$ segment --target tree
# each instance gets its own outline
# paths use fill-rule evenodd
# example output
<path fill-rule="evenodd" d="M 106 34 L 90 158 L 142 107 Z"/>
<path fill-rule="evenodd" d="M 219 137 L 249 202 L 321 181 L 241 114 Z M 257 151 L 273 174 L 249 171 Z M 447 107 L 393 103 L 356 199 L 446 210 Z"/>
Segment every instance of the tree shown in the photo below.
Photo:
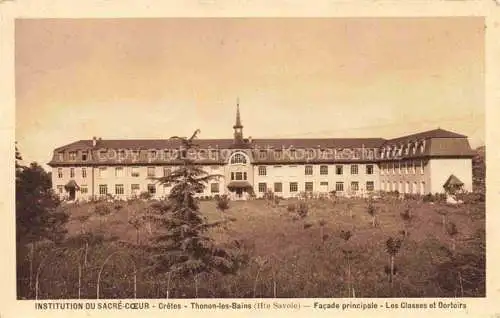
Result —
<path fill-rule="evenodd" d="M 68 215 L 63 211 L 58 209 L 60 202 L 58 198 L 52 191 L 51 179 L 48 173 L 40 166 L 36 163 L 32 163 L 27 167 L 18 163 L 22 158 L 20 153 L 16 146 L 15 160 L 16 188 L 16 247 L 18 262 L 22 262 L 24 259 L 25 247 L 29 245 L 29 276 L 30 288 L 33 288 L 33 268 L 36 242 L 45 239 L 57 242 L 61 241 L 64 237 L 66 232 L 64 225 L 68 219 Z M 23 276 L 22 266 L 18 268 L 18 277 Z"/>
<path fill-rule="evenodd" d="M 158 225 L 157 234 L 152 238 L 153 260 L 153 268 L 160 273 L 173 273 L 184 277 L 193 276 L 196 286 L 198 274 L 215 271 L 224 273 L 231 272 L 234 268 L 235 263 L 229 252 L 221 248 L 216 247 L 212 238 L 207 235 L 207 230 L 213 227 L 221 225 L 222 222 L 209 223 L 207 219 L 200 211 L 195 194 L 202 192 L 208 181 L 218 177 L 217 175 L 210 175 L 196 165 L 192 159 L 187 156 L 188 152 L 197 148 L 194 141 L 200 130 L 196 130 L 190 138 L 172 137 L 171 139 L 180 141 L 182 147 L 178 158 L 182 163 L 178 168 L 172 171 L 168 175 L 154 179 L 161 184 L 172 187 L 168 197 L 169 204 L 159 204 L 156 210 L 156 221 Z"/>
<path fill-rule="evenodd" d="M 17 176 L 16 181 L 16 237 L 17 243 L 22 245 L 44 239 L 48 239 L 54 241 L 59 241 L 64 238 L 66 232 L 64 225 L 68 219 L 68 215 L 63 211 L 58 209 L 60 202 L 58 198 L 53 192 L 50 179 L 48 173 L 40 166 L 36 163 L 31 163 L 29 167 L 23 167 L 16 171 Z"/>

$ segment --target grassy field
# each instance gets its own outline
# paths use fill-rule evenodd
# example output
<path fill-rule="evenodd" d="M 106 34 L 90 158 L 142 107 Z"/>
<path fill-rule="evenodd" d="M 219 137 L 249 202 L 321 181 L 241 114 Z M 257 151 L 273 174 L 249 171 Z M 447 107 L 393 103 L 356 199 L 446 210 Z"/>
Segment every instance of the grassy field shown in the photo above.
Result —
<path fill-rule="evenodd" d="M 96 203 L 63 206 L 70 215 L 68 239 L 57 250 L 53 245 L 38 243 L 33 263 L 33 274 L 30 288 L 28 259 L 22 260 L 18 266 L 18 279 L 22 280 L 18 294 L 20 298 L 96 298 L 99 286 L 99 298 L 178 298 L 325 297 L 483 297 L 485 293 L 485 203 L 464 204 L 459 206 L 449 206 L 443 203 L 428 203 L 417 200 L 401 201 L 391 198 L 375 201 L 376 221 L 373 227 L 372 217 L 367 213 L 367 201 L 362 199 L 307 200 L 307 215 L 302 218 L 297 213 L 298 201 L 282 200 L 278 205 L 262 200 L 231 202 L 224 216 L 235 218 L 226 229 L 215 229 L 210 233 L 217 243 L 237 250 L 246 261 L 246 265 L 233 275 L 212 274 L 194 279 L 171 278 L 167 275 L 154 275 L 149 271 L 147 245 L 156 225 L 143 222 L 134 227 L 136 216 L 148 210 L 151 202 L 140 201 Z M 388 274 L 389 256 L 386 250 L 386 242 L 389 237 L 402 238 L 402 245 L 395 257 L 396 274 L 391 284 Z M 202 201 L 199 208 L 211 221 L 222 217 L 214 201 Z M 349 276 L 344 250 L 352 251 Z M 404 221 L 401 215 L 409 207 L 412 221 Z M 341 231 L 350 231 L 353 235 L 348 241 L 341 238 Z M 450 224 L 456 224 L 457 234 L 450 235 Z M 89 243 L 86 249 L 82 232 Z M 405 229 L 410 234 L 404 235 L 400 232 Z M 36 271 L 39 282 L 36 289 Z"/>

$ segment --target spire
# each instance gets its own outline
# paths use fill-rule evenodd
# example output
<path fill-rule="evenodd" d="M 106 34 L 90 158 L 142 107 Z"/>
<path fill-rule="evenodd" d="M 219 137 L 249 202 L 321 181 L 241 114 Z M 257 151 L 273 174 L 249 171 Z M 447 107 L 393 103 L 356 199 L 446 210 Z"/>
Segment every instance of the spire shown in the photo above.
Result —
<path fill-rule="evenodd" d="M 234 127 L 233 125 L 234 133 L 234 142 L 237 144 L 241 144 L 243 141 L 243 127 L 241 123 L 240 113 L 239 106 L 239 97 L 237 100 L 237 104 L 236 121 Z"/>
<path fill-rule="evenodd" d="M 239 98 L 237 98 L 237 107 L 236 118 L 236 122 L 234 126 L 233 127 L 234 129 L 239 128 L 243 128 L 242 124 L 241 123 L 240 115 L 239 102 Z"/>

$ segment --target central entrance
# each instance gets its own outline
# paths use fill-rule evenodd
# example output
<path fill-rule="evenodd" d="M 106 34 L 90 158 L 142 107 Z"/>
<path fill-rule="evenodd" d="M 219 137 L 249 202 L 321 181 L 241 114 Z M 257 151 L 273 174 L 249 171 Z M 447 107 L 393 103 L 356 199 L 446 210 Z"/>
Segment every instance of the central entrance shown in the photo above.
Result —
<path fill-rule="evenodd" d="M 247 200 L 252 192 L 251 178 L 252 180 L 252 172 L 248 155 L 240 150 L 238 150 L 233 153 L 229 159 L 229 163 L 226 178 L 230 180 L 227 186 L 230 196 L 232 200 Z"/>
<path fill-rule="evenodd" d="M 250 183 L 248 181 L 244 180 L 239 180 L 237 181 L 231 181 L 227 186 L 230 192 L 230 196 L 232 200 L 247 200 L 249 197 L 252 191 L 252 187 Z"/>

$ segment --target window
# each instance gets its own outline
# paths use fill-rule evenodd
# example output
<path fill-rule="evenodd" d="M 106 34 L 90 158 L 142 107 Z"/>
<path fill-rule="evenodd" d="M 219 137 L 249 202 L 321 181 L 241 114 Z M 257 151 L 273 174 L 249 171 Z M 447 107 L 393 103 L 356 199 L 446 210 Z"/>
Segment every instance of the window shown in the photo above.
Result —
<path fill-rule="evenodd" d="M 107 190 L 107 186 L 106 184 L 102 185 L 104 184 L 100 184 L 99 187 L 99 194 L 102 195 L 107 195 L 108 191 Z"/>
<path fill-rule="evenodd" d="M 368 175 L 372 175 L 374 172 L 374 166 L 372 165 L 366 165 L 366 174 Z"/>
<path fill-rule="evenodd" d="M 59 152 L 58 155 L 58 160 L 60 161 L 64 161 L 64 153 L 63 152 Z"/>
<path fill-rule="evenodd" d="M 139 177 L 139 167 L 131 167 L 131 176 L 134 177 Z"/>
<path fill-rule="evenodd" d="M 163 175 L 164 177 L 168 176 L 171 172 L 171 169 L 168 167 L 164 167 L 163 170 Z"/>
<path fill-rule="evenodd" d="M 335 169 L 336 171 L 336 175 L 342 175 L 343 173 L 343 166 L 341 165 L 336 165 Z"/>
<path fill-rule="evenodd" d="M 139 194 L 140 190 L 140 185 L 138 184 L 131 184 L 131 193 L 134 194 Z"/>
<path fill-rule="evenodd" d="M 313 173 L 313 167 L 309 165 L 308 165 L 306 166 L 305 167 L 305 175 L 312 175 Z"/>
<path fill-rule="evenodd" d="M 274 152 L 275 159 L 281 159 L 282 157 L 282 150 L 280 149 L 276 149 Z"/>
<path fill-rule="evenodd" d="M 118 160 L 122 160 L 126 158 L 126 155 L 125 150 L 118 150 L 117 152 L 117 156 Z"/>
<path fill-rule="evenodd" d="M 358 165 L 351 165 L 351 175 L 357 175 L 358 173 Z"/>
<path fill-rule="evenodd" d="M 211 183 L 211 193 L 219 193 L 219 183 Z"/>
<path fill-rule="evenodd" d="M 57 188 L 59 194 L 62 194 L 64 190 L 64 187 L 62 185 L 58 185 Z"/>
<path fill-rule="evenodd" d="M 69 152 L 69 159 L 72 160 L 76 160 L 76 155 L 78 154 L 74 151 L 70 151 L 72 152 Z"/>
<path fill-rule="evenodd" d="M 63 178 L 63 169 L 62 168 L 58 168 L 58 178 Z"/>
<path fill-rule="evenodd" d="M 211 150 L 211 158 L 215 160 L 217 160 L 218 156 L 218 150 Z"/>
<path fill-rule="evenodd" d="M 328 166 L 324 165 L 321 165 L 320 168 L 320 175 L 328 175 Z"/>
<path fill-rule="evenodd" d="M 298 183 L 296 182 L 290 182 L 289 188 L 290 190 L 290 192 L 298 192 Z"/>
<path fill-rule="evenodd" d="M 420 143 L 420 152 L 423 153 L 425 149 L 425 141 L 422 141 L 421 145 Z"/>
<path fill-rule="evenodd" d="M 107 171 L 106 167 L 100 167 L 98 171 L 98 173 L 99 177 L 104 178 L 102 177 L 106 177 L 106 173 Z"/>
<path fill-rule="evenodd" d="M 354 181 L 352 182 L 351 183 L 351 191 L 358 191 L 359 189 L 359 182 L 355 181 Z"/>
<path fill-rule="evenodd" d="M 167 149 L 168 150 L 163 150 L 163 160 L 166 161 L 171 160 L 171 155 L 172 155 L 171 151 Z"/>
<path fill-rule="evenodd" d="M 82 153 L 82 161 L 87 161 L 88 157 L 88 153 L 85 151 L 83 152 Z"/>
<path fill-rule="evenodd" d="M 70 178 L 74 178 L 75 174 L 75 172 L 74 168 L 70 168 Z"/>
<path fill-rule="evenodd" d="M 296 156 L 296 149 L 290 149 L 289 153 L 290 157 L 294 159 Z"/>
<path fill-rule="evenodd" d="M 236 153 L 231 159 L 231 164 L 246 164 L 247 162 L 246 158 L 243 154 L 239 153 Z"/>
<path fill-rule="evenodd" d="M 258 189 L 260 193 L 265 193 L 267 190 L 267 184 L 265 183 L 259 183 L 258 185 Z"/>
<path fill-rule="evenodd" d="M 85 167 L 82 167 L 82 171 L 81 169 L 82 173 L 82 178 L 86 178 L 87 176 L 87 171 Z"/>
<path fill-rule="evenodd" d="M 265 150 L 261 150 L 259 153 L 259 158 L 261 159 L 265 159 L 266 157 L 266 152 Z"/>
<path fill-rule="evenodd" d="M 367 181 L 366 184 L 366 190 L 369 191 L 374 191 L 374 182 L 372 181 Z"/>
<path fill-rule="evenodd" d="M 118 195 L 123 195 L 124 193 L 124 185 L 122 184 L 116 184 L 115 187 L 115 194 Z"/>
<path fill-rule="evenodd" d="M 305 182 L 305 191 L 308 192 L 312 192 L 313 190 L 313 182 Z"/>
<path fill-rule="evenodd" d="M 81 184 L 80 189 L 81 194 L 88 194 L 88 189 L 87 185 L 82 185 Z"/>
<path fill-rule="evenodd" d="M 237 172 L 235 173 L 236 177 L 236 180 L 243 180 L 243 176 L 242 172 Z"/>
<path fill-rule="evenodd" d="M 282 191 L 282 183 L 280 182 L 275 182 L 274 185 L 274 192 L 278 192 L 281 193 Z"/>
<path fill-rule="evenodd" d="M 423 174 L 424 174 L 424 163 L 421 159 L 420 164 L 420 173 Z"/>
<path fill-rule="evenodd" d="M 123 175 L 123 167 L 116 167 L 115 170 L 115 177 L 122 177 Z"/>
<path fill-rule="evenodd" d="M 413 191 L 411 191 L 415 194 L 418 194 L 418 187 L 417 182 L 414 182 L 412 188 Z"/>
<path fill-rule="evenodd" d="M 156 159 L 157 155 L 157 151 L 155 150 L 151 150 L 149 153 L 151 161 L 152 160 L 156 160 L 157 158 Z"/>
<path fill-rule="evenodd" d="M 231 172 L 231 180 L 235 180 L 235 173 L 233 172 Z"/>
<path fill-rule="evenodd" d="M 156 194 L 156 188 L 155 184 L 148 184 L 147 187 L 148 192 L 152 195 Z"/>
<path fill-rule="evenodd" d="M 258 171 L 258 175 L 261 176 L 265 176 L 267 175 L 267 171 L 266 166 L 259 166 Z"/>
<path fill-rule="evenodd" d="M 344 190 L 344 183 L 342 182 L 336 182 L 335 189 L 336 191 L 343 192 Z"/>
<path fill-rule="evenodd" d="M 155 167 L 148 167 L 147 170 L 147 176 L 150 177 L 154 177 L 155 175 Z"/>
<path fill-rule="evenodd" d="M 322 181 L 321 183 L 320 181 L 320 186 L 324 186 L 328 187 L 328 182 L 326 181 Z"/>

